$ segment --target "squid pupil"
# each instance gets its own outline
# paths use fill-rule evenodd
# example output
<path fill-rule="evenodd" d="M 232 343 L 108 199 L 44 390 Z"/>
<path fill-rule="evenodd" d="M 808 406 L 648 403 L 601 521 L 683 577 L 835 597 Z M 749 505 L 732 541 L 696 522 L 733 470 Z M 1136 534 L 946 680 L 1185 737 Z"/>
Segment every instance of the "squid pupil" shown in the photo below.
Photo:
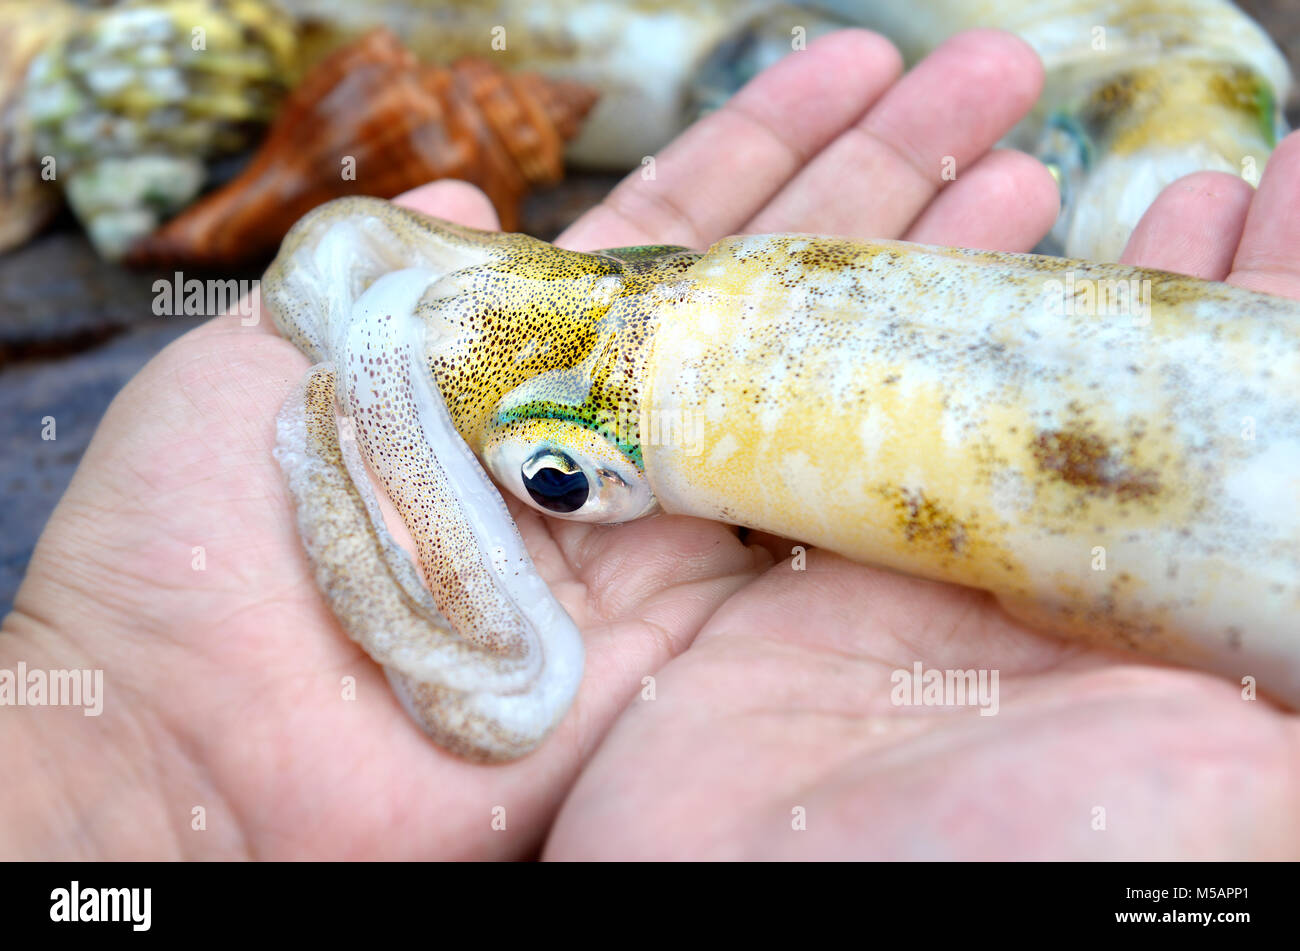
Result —
<path fill-rule="evenodd" d="M 580 469 L 568 473 L 553 467 L 541 467 L 531 474 L 523 473 L 523 483 L 530 496 L 540 506 L 556 513 L 569 513 L 579 509 L 587 502 L 589 491 L 588 479 Z"/>

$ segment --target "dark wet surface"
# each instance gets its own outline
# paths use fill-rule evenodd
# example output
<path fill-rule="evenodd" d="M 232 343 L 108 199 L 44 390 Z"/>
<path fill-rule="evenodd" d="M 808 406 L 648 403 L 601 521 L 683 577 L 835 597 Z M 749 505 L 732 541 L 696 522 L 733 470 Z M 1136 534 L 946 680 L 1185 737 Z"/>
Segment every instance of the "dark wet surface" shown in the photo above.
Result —
<path fill-rule="evenodd" d="M 4 508 L 0 538 L 0 614 L 8 611 L 40 531 L 68 483 L 102 415 L 115 394 L 154 354 L 195 324 L 193 320 L 159 320 L 119 332 L 101 345 L 57 358 L 24 360 L 0 370 L 0 448 L 0 487 Z"/>

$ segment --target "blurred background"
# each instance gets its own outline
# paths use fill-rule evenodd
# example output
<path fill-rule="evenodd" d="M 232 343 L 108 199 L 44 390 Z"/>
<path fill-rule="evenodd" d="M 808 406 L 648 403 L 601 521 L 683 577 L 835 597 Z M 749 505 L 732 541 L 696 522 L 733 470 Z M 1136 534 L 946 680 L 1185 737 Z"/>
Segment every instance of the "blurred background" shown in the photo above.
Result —
<path fill-rule="evenodd" d="M 693 117 L 714 107 L 751 74 L 803 42 L 840 25 L 845 4 L 829 2 L 827 13 L 764 2 L 633 3 L 557 0 L 545 3 L 303 0 L 132 0 L 118 3 L 0 0 L 0 488 L 5 498 L 0 550 L 0 617 L 8 611 L 34 545 L 112 397 L 151 356 L 213 314 L 156 314 L 157 281 L 257 279 L 289 224 L 320 202 L 349 192 L 390 196 L 438 177 L 471 180 L 489 194 L 505 227 L 551 240 Z M 1237 4 L 1267 30 L 1295 72 L 1300 72 L 1300 1 L 1242 0 Z M 1294 88 L 1283 106 L 1291 128 L 1300 125 L 1300 101 Z M 57 439 L 41 438 L 49 417 L 56 421 Z"/>

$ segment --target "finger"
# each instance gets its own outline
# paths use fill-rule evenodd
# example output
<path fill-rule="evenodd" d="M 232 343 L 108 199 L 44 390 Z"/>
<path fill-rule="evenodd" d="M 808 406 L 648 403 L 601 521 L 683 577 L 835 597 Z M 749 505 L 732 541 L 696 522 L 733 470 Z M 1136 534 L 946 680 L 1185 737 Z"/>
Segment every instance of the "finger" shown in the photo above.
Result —
<path fill-rule="evenodd" d="M 908 241 L 1014 252 L 1031 250 L 1052 227 L 1060 207 L 1059 189 L 1045 166 L 1030 156 L 1014 150 L 995 150 L 982 158 L 948 187 L 942 190 L 911 226 L 905 236 Z"/>
<path fill-rule="evenodd" d="M 483 230 L 499 230 L 499 224 L 496 212 L 487 196 L 474 185 L 456 180 L 440 180 L 412 189 L 392 199 L 393 203 L 459 224 Z"/>
<path fill-rule="evenodd" d="M 1223 172 L 1200 172 L 1183 177 L 1166 187 L 1147 210 L 1133 231 L 1119 263 L 1177 272 L 1209 280 L 1224 280 L 1229 273 L 1255 191 L 1245 180 Z"/>
<path fill-rule="evenodd" d="M 744 227 L 746 231 L 819 231 L 859 237 L 893 237 L 902 234 L 945 182 L 945 172 L 963 173 L 1028 112 L 1041 90 L 1044 72 L 1035 52 L 1019 38 L 1000 31 L 978 30 L 957 35 L 938 48 L 884 95 L 860 122 L 825 149 Z"/>
<path fill-rule="evenodd" d="M 1300 206 L 1300 132 L 1293 132 L 1282 141 L 1269 159 L 1256 195 L 1248 213 L 1241 239 L 1228 281 L 1239 286 L 1263 292 L 1300 298 Z"/>
<path fill-rule="evenodd" d="M 653 165 L 633 171 L 600 205 L 585 214 L 559 237 L 557 245 L 578 249 L 667 242 L 701 249 L 738 229 L 814 155 L 858 119 L 901 73 L 901 58 L 891 44 L 876 34 L 860 30 L 843 30 L 818 39 L 802 51 L 790 54 L 743 86 L 720 110 L 696 123 L 653 159 Z"/>

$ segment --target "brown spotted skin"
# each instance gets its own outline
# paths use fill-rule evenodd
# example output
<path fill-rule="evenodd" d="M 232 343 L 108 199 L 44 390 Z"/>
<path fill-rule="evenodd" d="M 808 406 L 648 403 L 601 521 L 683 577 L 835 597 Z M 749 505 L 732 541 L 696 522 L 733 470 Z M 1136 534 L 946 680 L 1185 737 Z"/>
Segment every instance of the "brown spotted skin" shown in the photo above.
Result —
<path fill-rule="evenodd" d="M 401 698 L 439 743 L 482 759 L 506 759 L 539 743 L 568 705 L 581 646 L 543 640 L 564 612 L 485 594 L 502 574 L 488 555 L 503 535 L 504 506 L 458 474 L 469 454 L 516 432 L 574 432 L 550 421 L 596 433 L 641 469 L 662 509 L 736 523 L 802 540 L 864 562 L 990 590 L 1018 617 L 1068 636 L 1133 648 L 1236 677 L 1249 676 L 1289 703 L 1300 701 L 1300 643 L 1289 625 L 1300 602 L 1300 303 L 1165 273 L 1051 258 L 795 235 L 727 238 L 702 255 L 673 247 L 572 253 L 527 238 L 475 232 L 367 199 L 325 205 L 298 225 L 264 282 L 264 295 L 281 331 L 318 359 L 345 367 L 346 399 L 362 450 L 412 530 L 435 601 L 452 623 L 426 619 L 392 635 L 369 614 L 364 591 L 372 588 L 376 606 L 414 594 L 392 557 L 341 596 L 348 561 L 321 553 L 323 536 L 350 536 L 387 551 L 381 529 L 312 486 L 296 491 L 308 546 L 339 620 L 392 674 L 395 655 L 420 677 L 393 680 Z M 481 665 L 487 706 L 442 681 L 437 669 L 461 650 Z M 491 704 L 534 693 L 545 712 L 514 719 Z M 421 290 L 408 300 L 386 288 L 402 268 L 416 268 Z M 506 547 L 510 578 L 537 579 L 525 552 Z M 468 445 L 439 436 L 426 417 L 445 402 L 448 424 Z M 338 464 L 323 456 L 319 464 L 341 481 Z"/>
<path fill-rule="evenodd" d="M 663 314 L 647 394 L 659 413 L 695 418 L 696 445 L 644 445 L 647 476 L 663 509 L 736 522 L 820 545 L 861 561 L 991 590 L 1018 616 L 1044 628 L 1257 680 L 1292 703 L 1300 701 L 1300 641 L 1291 620 L 1300 610 L 1300 303 L 1166 273 L 1043 257 L 791 236 L 752 236 L 721 241 L 686 274 L 692 292 Z"/>

